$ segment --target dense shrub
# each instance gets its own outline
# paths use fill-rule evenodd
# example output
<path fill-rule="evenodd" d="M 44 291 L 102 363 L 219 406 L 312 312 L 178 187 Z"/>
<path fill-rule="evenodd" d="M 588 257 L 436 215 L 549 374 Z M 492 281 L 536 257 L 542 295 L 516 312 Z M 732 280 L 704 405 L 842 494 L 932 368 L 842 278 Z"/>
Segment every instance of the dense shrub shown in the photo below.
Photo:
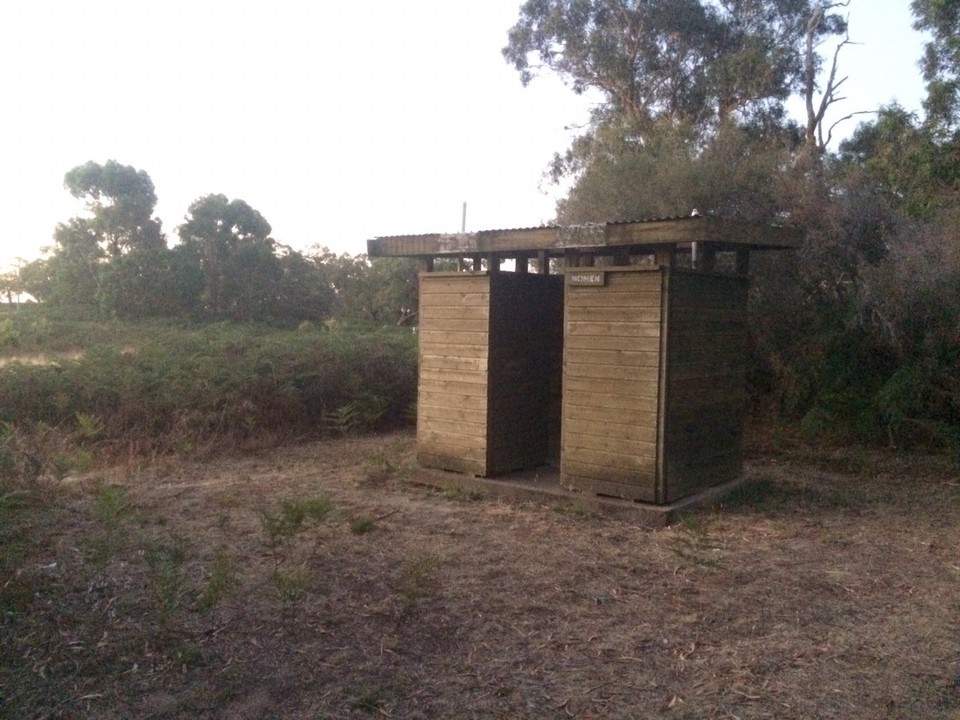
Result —
<path fill-rule="evenodd" d="M 69 348 L 40 340 L 57 322 L 7 314 L 4 338 L 16 338 L 0 350 L 8 358 L 0 370 L 0 421 L 19 427 L 52 426 L 67 434 L 78 432 L 81 424 L 95 420 L 99 442 L 129 441 L 159 448 L 187 449 L 202 441 L 218 438 L 246 438 L 259 434 L 275 436 L 310 435 L 326 430 L 343 432 L 379 429 L 405 422 L 416 395 L 416 336 L 408 329 L 324 331 L 308 327 L 295 331 L 226 324 L 186 327 L 158 323 L 90 325 L 91 343 L 78 342 Z M 83 334 L 74 322 L 74 338 Z M 45 349 L 48 355 L 40 359 L 35 355 Z"/>

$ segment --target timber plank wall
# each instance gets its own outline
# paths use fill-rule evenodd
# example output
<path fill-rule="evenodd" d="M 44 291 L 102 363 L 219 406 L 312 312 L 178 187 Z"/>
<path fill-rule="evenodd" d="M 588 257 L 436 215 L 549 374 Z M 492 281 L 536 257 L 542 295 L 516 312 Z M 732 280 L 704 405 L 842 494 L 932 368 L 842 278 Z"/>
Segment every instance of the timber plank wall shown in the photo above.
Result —
<path fill-rule="evenodd" d="M 481 475 L 486 473 L 487 392 L 488 388 L 490 291 L 489 276 L 479 273 L 453 276 L 445 274 L 420 274 L 419 381 L 417 421 L 418 462 L 425 466 Z"/>
<path fill-rule="evenodd" d="M 487 476 L 542 465 L 558 454 L 562 344 L 563 277 L 494 272 L 469 273 L 427 273 L 420 275 L 420 323 L 418 433 L 418 461 L 424 466 Z"/>
<path fill-rule="evenodd" d="M 650 502 L 657 501 L 658 420 L 665 269 L 657 268 L 605 268 L 603 287 L 577 287 L 567 281 L 565 299 L 565 339 L 563 381 L 563 445 L 561 473 L 565 486 L 585 491 Z"/>
<path fill-rule="evenodd" d="M 667 347 L 667 370 L 664 456 L 665 490 L 664 502 L 670 502 L 708 487 L 739 477 L 742 470 L 742 447 L 743 425 L 746 412 L 745 373 L 748 347 L 747 306 L 749 280 L 743 276 L 718 275 L 675 270 L 670 275 L 668 288 L 669 312 Z"/>
<path fill-rule="evenodd" d="M 739 476 L 742 466 L 742 429 L 746 405 L 744 382 L 747 347 L 747 278 L 670 268 L 604 267 L 604 285 L 580 287 L 567 282 L 565 300 L 565 341 L 563 379 L 563 440 L 562 481 L 568 488 L 654 503 L 668 503 Z"/>

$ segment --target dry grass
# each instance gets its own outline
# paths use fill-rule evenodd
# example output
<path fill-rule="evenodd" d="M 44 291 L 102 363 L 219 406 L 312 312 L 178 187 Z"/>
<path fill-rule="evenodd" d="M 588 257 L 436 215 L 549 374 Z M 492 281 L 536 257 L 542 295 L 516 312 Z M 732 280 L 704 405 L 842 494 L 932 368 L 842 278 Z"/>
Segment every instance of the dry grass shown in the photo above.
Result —
<path fill-rule="evenodd" d="M 197 718 L 563 718 L 960 718 L 960 491 L 957 468 L 943 459 L 879 454 L 764 451 L 749 463 L 750 484 L 722 508 L 694 513 L 673 528 L 652 532 L 623 523 L 557 509 L 436 493 L 405 483 L 414 441 L 403 435 L 337 440 L 194 465 L 176 462 L 69 483 L 47 483 L 4 498 L 0 516 L 3 622 L 0 640 L 0 717 Z M 293 503 L 321 503 L 331 500 L 333 512 L 272 544 L 261 518 Z"/>

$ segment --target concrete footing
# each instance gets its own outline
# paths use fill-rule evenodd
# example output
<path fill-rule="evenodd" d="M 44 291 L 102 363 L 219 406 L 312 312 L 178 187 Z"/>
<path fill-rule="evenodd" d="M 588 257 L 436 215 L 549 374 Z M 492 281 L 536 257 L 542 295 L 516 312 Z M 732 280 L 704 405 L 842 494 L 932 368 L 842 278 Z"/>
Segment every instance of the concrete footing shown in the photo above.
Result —
<path fill-rule="evenodd" d="M 408 480 L 413 483 L 452 492 L 473 493 L 509 500 L 535 502 L 574 512 L 584 512 L 618 519 L 649 528 L 662 528 L 674 523 L 684 512 L 719 503 L 728 493 L 744 484 L 744 477 L 736 479 L 666 505 L 657 505 L 563 489 L 557 468 L 545 467 L 534 471 L 526 471 L 493 478 L 485 478 L 426 468 L 418 468 Z"/>

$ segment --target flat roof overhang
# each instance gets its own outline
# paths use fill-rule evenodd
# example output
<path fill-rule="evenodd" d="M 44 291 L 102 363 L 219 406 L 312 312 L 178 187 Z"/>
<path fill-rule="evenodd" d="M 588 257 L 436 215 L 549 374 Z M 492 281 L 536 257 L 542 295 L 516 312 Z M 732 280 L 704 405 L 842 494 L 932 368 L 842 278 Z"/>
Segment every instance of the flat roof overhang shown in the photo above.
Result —
<path fill-rule="evenodd" d="M 544 253 L 551 257 L 558 257 L 572 251 L 592 253 L 627 248 L 639 251 L 648 246 L 652 252 L 663 246 L 686 246 L 698 242 L 718 250 L 747 250 L 791 249 L 800 246 L 802 232 L 799 227 L 783 225 L 763 225 L 708 216 L 693 216 L 651 220 L 493 230 L 465 233 L 441 233 L 377 237 L 367 241 L 368 257 L 461 257 L 476 254 L 516 255 Z"/>

